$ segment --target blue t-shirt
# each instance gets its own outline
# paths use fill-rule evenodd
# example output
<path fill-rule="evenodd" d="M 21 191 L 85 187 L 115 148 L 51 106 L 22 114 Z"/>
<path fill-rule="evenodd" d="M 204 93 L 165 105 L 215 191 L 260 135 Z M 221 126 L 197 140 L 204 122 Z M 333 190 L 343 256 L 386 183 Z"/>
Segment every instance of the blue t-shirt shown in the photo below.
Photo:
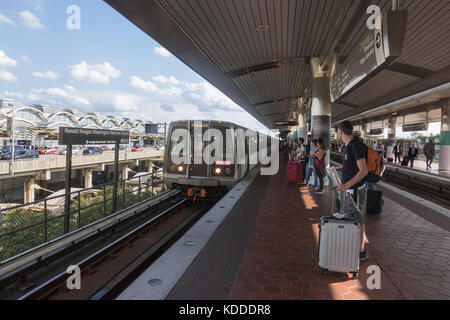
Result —
<path fill-rule="evenodd" d="M 349 144 L 344 147 L 344 154 L 342 174 L 342 184 L 346 183 L 355 177 L 359 171 L 358 164 L 357 166 L 357 161 L 361 159 L 366 159 L 367 149 L 363 142 L 356 140 L 352 140 Z M 360 182 L 350 188 L 358 188 L 364 184 L 364 180 L 361 180 Z"/>
<path fill-rule="evenodd" d="M 312 156 L 320 149 L 317 147 L 313 147 L 312 149 L 311 147 L 310 155 Z M 308 167 L 313 168 L 313 160 L 311 159 L 309 159 L 308 163 Z"/>

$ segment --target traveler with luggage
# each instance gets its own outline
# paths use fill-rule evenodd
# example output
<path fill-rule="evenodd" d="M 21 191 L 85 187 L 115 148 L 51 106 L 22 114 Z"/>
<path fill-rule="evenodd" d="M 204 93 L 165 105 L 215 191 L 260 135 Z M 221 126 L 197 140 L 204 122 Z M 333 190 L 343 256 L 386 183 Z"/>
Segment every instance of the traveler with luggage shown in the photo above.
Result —
<path fill-rule="evenodd" d="M 319 138 L 317 141 L 318 146 L 318 150 L 316 152 L 313 156 L 310 156 L 313 161 L 313 165 L 318 177 L 320 186 L 316 193 L 321 194 L 323 194 L 323 190 L 325 173 L 325 169 L 326 165 L 325 163 L 326 149 L 325 144 L 323 139 Z"/>
<path fill-rule="evenodd" d="M 397 162 L 397 158 L 399 163 L 401 163 L 402 160 L 401 159 L 402 150 L 400 145 L 397 142 L 396 144 L 393 151 L 394 152 L 395 160 L 395 165 Z"/>
<path fill-rule="evenodd" d="M 295 162 L 302 165 L 303 180 L 304 178 L 305 180 L 306 172 L 306 168 L 308 159 L 306 151 L 306 148 L 304 144 L 304 140 L 303 138 L 299 138 L 297 142 L 297 148 L 293 156 Z"/>
<path fill-rule="evenodd" d="M 408 158 L 410 163 L 410 168 L 413 168 L 414 166 L 414 161 L 418 158 L 419 154 L 419 152 L 416 146 L 417 145 L 413 145 L 409 150 L 408 154 Z"/>
<path fill-rule="evenodd" d="M 345 143 L 344 152 L 344 158 L 342 168 L 342 184 L 336 188 L 339 191 L 345 193 L 348 191 L 352 192 L 353 199 L 357 204 L 358 200 L 358 193 L 363 192 L 364 180 L 368 175 L 367 159 L 366 159 L 368 147 L 359 140 L 353 139 L 353 125 L 348 121 L 338 124 L 337 128 L 338 138 Z M 359 210 L 355 217 L 360 226 L 360 261 L 367 260 L 367 253 L 364 249 L 365 239 L 365 228 L 363 215 Z"/>
<path fill-rule="evenodd" d="M 431 166 L 433 162 L 435 154 L 435 148 L 434 144 L 432 140 L 429 141 L 429 142 L 425 144 L 424 149 L 424 153 L 426 157 L 427 165 L 427 169 L 431 170 L 432 168 Z"/>
<path fill-rule="evenodd" d="M 311 144 L 310 153 L 308 161 L 308 166 L 306 174 L 305 184 L 309 187 L 309 182 L 312 175 L 314 174 L 314 184 L 313 188 L 316 189 L 318 185 L 318 176 L 316 171 L 314 167 L 312 156 L 318 151 L 318 143 L 317 139 L 314 139 Z"/>

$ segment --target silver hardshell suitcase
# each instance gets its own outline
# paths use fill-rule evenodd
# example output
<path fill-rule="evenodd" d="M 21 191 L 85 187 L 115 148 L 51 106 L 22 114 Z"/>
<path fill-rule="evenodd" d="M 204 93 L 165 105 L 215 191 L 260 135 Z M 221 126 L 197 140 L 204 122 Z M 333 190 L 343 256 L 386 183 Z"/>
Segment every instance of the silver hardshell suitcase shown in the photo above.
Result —
<path fill-rule="evenodd" d="M 360 227 L 357 221 L 350 219 L 338 219 L 331 217 L 323 217 L 320 222 L 319 251 L 318 257 L 319 261 L 319 266 L 323 274 L 326 274 L 328 271 L 346 273 L 352 273 L 354 278 L 358 277 L 359 268 L 360 236 Z"/>

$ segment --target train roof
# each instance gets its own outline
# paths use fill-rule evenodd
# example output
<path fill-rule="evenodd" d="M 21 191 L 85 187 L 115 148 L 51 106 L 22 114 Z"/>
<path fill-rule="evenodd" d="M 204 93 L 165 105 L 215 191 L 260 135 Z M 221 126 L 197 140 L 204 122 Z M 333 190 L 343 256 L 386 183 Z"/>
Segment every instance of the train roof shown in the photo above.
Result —
<path fill-rule="evenodd" d="M 228 121 L 212 120 L 177 120 L 179 121 L 174 121 L 170 123 L 170 125 L 181 124 L 189 122 L 200 122 L 213 123 L 229 125 L 236 127 L 242 128 L 245 129 L 249 129 L 243 126 Z M 255 131 L 257 130 L 252 130 Z"/>

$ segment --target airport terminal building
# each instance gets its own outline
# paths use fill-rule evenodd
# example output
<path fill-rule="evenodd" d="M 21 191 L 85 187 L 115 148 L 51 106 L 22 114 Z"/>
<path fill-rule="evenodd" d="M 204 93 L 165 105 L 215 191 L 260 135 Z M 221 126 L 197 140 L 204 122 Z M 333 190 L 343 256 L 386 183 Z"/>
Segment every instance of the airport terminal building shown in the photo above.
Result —
<path fill-rule="evenodd" d="M 164 140 L 164 133 L 150 133 L 146 126 L 152 124 L 151 122 L 142 120 L 136 120 L 110 115 L 95 113 L 84 113 L 74 109 L 68 109 L 60 110 L 47 105 L 38 105 L 26 106 L 9 99 L 0 99 L 0 146 L 6 146 L 11 144 L 11 129 L 8 130 L 8 119 L 14 119 L 14 129 L 16 144 L 26 146 L 40 146 L 57 147 L 59 127 L 77 127 L 93 129 L 123 130 L 130 131 L 131 144 L 144 144 L 153 145 L 162 144 Z"/>

